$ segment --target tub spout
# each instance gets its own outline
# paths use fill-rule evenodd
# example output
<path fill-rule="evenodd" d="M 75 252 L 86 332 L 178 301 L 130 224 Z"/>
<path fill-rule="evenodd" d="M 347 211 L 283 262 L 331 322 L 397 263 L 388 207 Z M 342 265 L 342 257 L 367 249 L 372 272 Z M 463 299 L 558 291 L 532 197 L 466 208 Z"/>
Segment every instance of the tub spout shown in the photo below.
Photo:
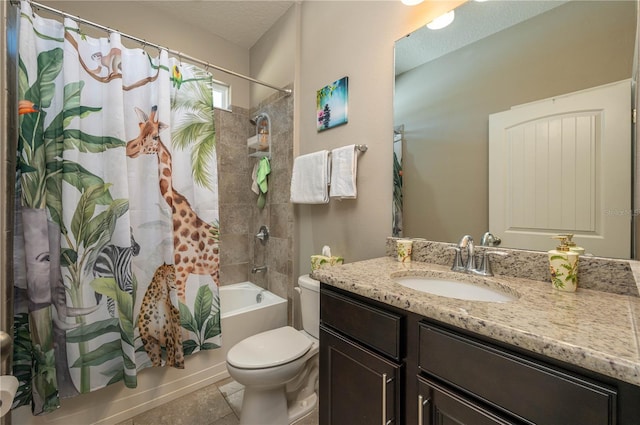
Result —
<path fill-rule="evenodd" d="M 251 273 L 254 274 L 260 272 L 266 272 L 267 268 L 267 266 L 265 265 L 261 266 L 255 266 L 251 269 Z"/>
<path fill-rule="evenodd" d="M 268 291 L 266 289 L 262 289 L 256 296 L 256 303 L 258 303 L 258 304 L 262 302 L 264 298 L 264 293 Z"/>

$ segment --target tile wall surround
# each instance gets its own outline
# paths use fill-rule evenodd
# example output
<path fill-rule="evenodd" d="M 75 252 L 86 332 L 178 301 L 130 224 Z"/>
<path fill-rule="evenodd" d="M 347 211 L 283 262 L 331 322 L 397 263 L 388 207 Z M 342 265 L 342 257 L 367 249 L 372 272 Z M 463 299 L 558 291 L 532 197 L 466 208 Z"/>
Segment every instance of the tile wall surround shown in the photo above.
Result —
<path fill-rule="evenodd" d="M 245 281 L 251 281 L 290 301 L 293 299 L 293 208 L 289 202 L 290 192 L 290 178 L 293 160 L 293 97 L 276 92 L 252 111 L 234 106 L 231 111 L 216 109 L 215 114 L 218 160 L 220 228 L 220 284 L 225 285 Z M 257 196 L 251 190 L 253 168 L 258 159 L 248 156 L 247 138 L 255 133 L 255 127 L 249 121 L 257 112 L 266 112 L 271 120 L 271 173 L 268 178 L 268 188 L 266 206 L 261 210 L 256 206 Z M 264 247 L 255 236 L 263 224 L 269 228 L 270 238 Z M 267 273 L 250 274 L 252 266 L 268 265 Z M 291 323 L 293 301 L 289 303 L 289 323 Z"/>
<path fill-rule="evenodd" d="M 250 268 L 249 245 L 249 234 L 252 200 L 250 188 L 251 182 L 246 140 L 252 126 L 249 122 L 249 111 L 243 108 L 232 107 L 232 111 L 215 109 L 216 142 L 218 169 L 219 193 L 220 241 L 220 285 L 226 285 L 248 280 L 248 273 Z"/>
<path fill-rule="evenodd" d="M 640 262 L 633 260 L 612 259 L 582 255 L 579 260 L 578 275 L 578 287 L 625 295 L 640 296 Z M 476 246 L 476 251 L 479 255 L 485 250 L 506 252 L 507 256 L 491 256 L 491 262 L 493 271 L 495 275 L 529 279 L 551 283 L 547 252 Z M 452 249 L 458 245 L 451 243 L 435 242 L 413 237 L 413 249 L 412 260 L 448 266 L 452 265 L 454 253 Z M 388 237 L 386 243 L 386 256 L 396 257 L 396 242 L 398 238 Z"/>

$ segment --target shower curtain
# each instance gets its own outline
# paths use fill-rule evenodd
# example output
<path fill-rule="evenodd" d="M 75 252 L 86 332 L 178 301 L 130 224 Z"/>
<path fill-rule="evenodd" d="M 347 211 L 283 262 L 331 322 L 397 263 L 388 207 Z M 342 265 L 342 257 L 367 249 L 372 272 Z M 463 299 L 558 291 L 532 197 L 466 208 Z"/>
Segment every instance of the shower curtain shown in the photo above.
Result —
<path fill-rule="evenodd" d="M 60 399 L 96 390 L 122 380 L 127 387 L 137 386 L 137 371 L 149 366 L 184 367 L 184 356 L 200 351 L 221 346 L 220 314 L 218 286 L 219 248 L 217 177 L 211 74 L 168 56 L 165 50 L 153 58 L 143 49 L 125 49 L 117 32 L 100 39 L 85 36 L 73 20 L 57 21 L 36 16 L 28 3 L 22 1 L 19 38 L 19 131 L 16 184 L 14 373 L 21 383 L 14 407 L 30 403 L 34 414 L 48 413 L 60 406 Z"/>

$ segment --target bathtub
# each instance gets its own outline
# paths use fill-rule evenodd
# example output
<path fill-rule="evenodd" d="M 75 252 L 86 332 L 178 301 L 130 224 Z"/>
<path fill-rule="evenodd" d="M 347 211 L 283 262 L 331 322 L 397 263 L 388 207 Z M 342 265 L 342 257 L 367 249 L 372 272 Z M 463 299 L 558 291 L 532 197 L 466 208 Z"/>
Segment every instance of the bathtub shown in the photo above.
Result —
<path fill-rule="evenodd" d="M 249 281 L 220 287 L 221 320 L 223 349 L 226 351 L 238 342 L 247 337 L 265 331 L 287 325 L 287 300 L 261 288 Z"/>
<path fill-rule="evenodd" d="M 42 416 L 32 416 L 30 406 L 24 406 L 13 411 L 13 422 L 25 425 L 84 423 L 107 425 L 117 424 L 148 410 L 229 377 L 226 367 L 226 354 L 231 347 L 246 337 L 271 329 L 287 325 L 287 300 L 265 290 L 250 282 L 243 282 L 220 287 L 222 339 L 222 348 L 200 352 L 185 358 L 185 368 L 181 370 L 170 368 L 147 368 L 139 372 L 137 389 L 128 389 L 120 382 L 100 390 L 68 399 L 62 400 L 62 407 L 53 413 Z"/>

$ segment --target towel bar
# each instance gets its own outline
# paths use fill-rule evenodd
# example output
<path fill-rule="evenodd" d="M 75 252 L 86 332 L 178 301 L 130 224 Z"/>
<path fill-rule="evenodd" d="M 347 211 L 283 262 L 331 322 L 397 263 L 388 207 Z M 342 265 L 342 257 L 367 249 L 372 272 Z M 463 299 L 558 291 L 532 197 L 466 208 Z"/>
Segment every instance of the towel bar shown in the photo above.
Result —
<path fill-rule="evenodd" d="M 368 145 L 364 144 L 357 144 L 353 146 L 356 151 L 363 152 L 363 153 L 367 151 L 368 149 Z M 331 157 L 331 152 L 329 152 L 329 157 Z"/>

